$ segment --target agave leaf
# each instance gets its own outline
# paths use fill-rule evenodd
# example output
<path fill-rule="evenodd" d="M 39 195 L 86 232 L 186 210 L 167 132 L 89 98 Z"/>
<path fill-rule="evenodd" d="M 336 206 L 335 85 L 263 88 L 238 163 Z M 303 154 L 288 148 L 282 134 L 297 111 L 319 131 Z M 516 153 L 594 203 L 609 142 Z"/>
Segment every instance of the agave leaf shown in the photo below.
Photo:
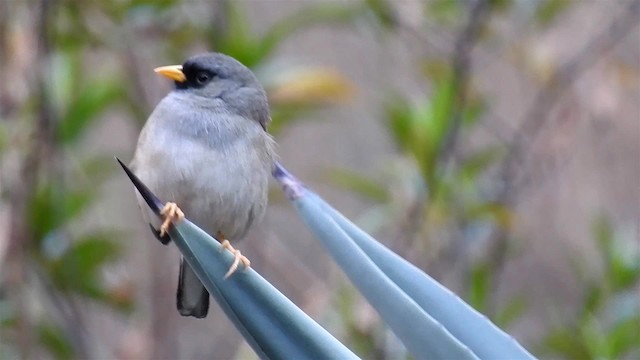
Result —
<path fill-rule="evenodd" d="M 330 251 L 335 260 L 403 342 L 415 357 L 473 358 L 477 356 L 483 358 L 529 359 L 533 357 L 512 338 L 446 288 L 413 265 L 385 247 L 351 222 L 314 193 L 308 190 L 282 167 L 278 165 L 275 175 L 307 224 Z M 399 307 L 403 314 L 396 314 L 384 307 Z M 395 316 L 403 318 L 400 326 L 394 326 Z M 421 327 L 429 328 L 437 325 L 440 329 L 431 328 L 431 332 L 423 331 Z M 412 312 L 415 304 L 423 311 Z M 404 334 L 406 329 L 411 329 L 410 334 Z M 370 285 L 374 289 L 365 289 Z M 402 317 L 411 314 L 408 319 Z"/>
<path fill-rule="evenodd" d="M 228 278 L 223 279 L 233 260 L 233 254 L 223 250 L 218 241 L 210 236 L 186 219 L 170 229 L 169 235 L 204 285 L 258 356 L 265 359 L 357 359 L 353 353 L 310 318 L 268 282 L 252 269 L 240 270 Z M 158 214 L 162 205 L 161 201 L 118 159 L 123 168 L 151 209 Z"/>
<path fill-rule="evenodd" d="M 417 359 L 477 359 L 474 353 L 451 334 L 441 324 L 428 314 L 386 274 L 379 267 L 353 240 L 343 227 L 338 224 L 337 217 L 325 208 L 326 204 L 317 196 L 308 190 L 282 167 L 278 165 L 274 175 L 281 184 L 304 221 L 316 237 L 320 240 L 353 283 L 382 317 L 386 323 Z"/>
<path fill-rule="evenodd" d="M 332 216 L 345 230 L 372 260 L 401 288 L 428 313 L 445 326 L 452 334 L 466 345 L 481 358 L 489 359 L 494 358 L 529 359 L 535 358 L 513 338 L 494 325 L 488 318 L 471 307 L 455 294 L 409 262 L 385 247 L 334 209 L 320 199 L 324 204 L 326 210 L 330 210 Z"/>

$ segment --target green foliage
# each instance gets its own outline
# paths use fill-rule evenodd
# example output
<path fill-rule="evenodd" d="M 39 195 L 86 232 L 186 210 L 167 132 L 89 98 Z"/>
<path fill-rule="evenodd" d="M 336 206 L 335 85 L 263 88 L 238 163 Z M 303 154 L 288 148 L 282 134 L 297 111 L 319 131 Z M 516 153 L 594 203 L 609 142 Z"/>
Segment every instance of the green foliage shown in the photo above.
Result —
<path fill-rule="evenodd" d="M 442 23 L 448 23 L 452 22 L 457 21 L 461 18 L 462 10 L 462 2 L 446 0 L 434 0 L 428 2 L 427 12 L 429 16 L 438 21 Z"/>
<path fill-rule="evenodd" d="M 473 265 L 469 275 L 469 282 L 467 298 L 470 305 L 480 312 L 490 314 L 492 310 L 491 306 L 492 302 L 491 292 L 495 287 L 495 277 L 487 262 L 480 262 Z M 508 299 L 507 303 L 502 305 L 492 317 L 496 324 L 504 328 L 510 325 L 521 317 L 527 308 L 526 298 L 521 296 Z"/>
<path fill-rule="evenodd" d="M 602 217 L 595 221 L 593 231 L 604 272 L 596 279 L 584 278 L 583 262 L 576 264 L 577 275 L 584 283 L 585 293 L 581 304 L 576 307 L 578 314 L 575 323 L 556 328 L 547 333 L 540 345 L 540 352 L 568 359 L 580 358 L 587 359 L 607 359 L 634 358 L 640 355 L 640 306 L 637 300 L 637 287 L 640 283 L 640 251 L 633 245 L 618 238 L 610 222 Z"/>
<path fill-rule="evenodd" d="M 359 355 L 362 359 L 370 359 L 375 357 L 376 353 L 376 346 L 374 330 L 380 326 L 374 327 L 371 329 L 366 329 L 359 325 L 356 318 L 357 314 L 353 309 L 357 308 L 356 297 L 356 292 L 351 285 L 346 284 L 338 288 L 337 295 L 337 303 L 335 307 L 337 315 L 340 320 L 340 324 L 343 328 L 345 335 L 343 341 Z"/>
<path fill-rule="evenodd" d="M 507 231 L 512 227 L 513 217 L 511 209 L 491 198 L 483 184 L 492 170 L 501 162 L 505 155 L 502 148 L 492 145 L 462 150 L 451 148 L 451 137 L 462 137 L 474 131 L 486 110 L 482 95 L 473 88 L 473 82 L 461 83 L 453 64 L 439 59 L 426 59 L 419 64 L 430 93 L 411 97 L 393 93 L 385 101 L 383 122 L 387 127 L 389 135 L 402 157 L 389 166 L 391 175 L 381 179 L 366 178 L 349 170 L 331 170 L 331 177 L 334 183 L 379 205 L 388 216 L 380 216 L 380 226 L 407 238 L 395 241 L 406 241 L 411 248 L 407 250 L 420 259 L 432 259 L 430 265 L 434 267 L 450 268 L 459 262 L 473 262 L 465 276 L 467 300 L 477 309 L 485 313 L 498 323 L 505 326 L 517 320 L 527 308 L 526 298 L 517 296 L 508 300 L 499 306 L 495 304 L 496 268 L 488 258 L 471 261 L 471 250 L 466 245 L 473 240 L 468 234 L 473 234 L 478 227 Z M 425 7 L 426 15 L 443 26 L 459 23 L 467 10 L 462 2 L 448 1 L 428 1 Z M 490 7 L 494 10 L 504 10 L 512 4 L 508 1 L 492 1 Z M 416 170 L 406 169 L 407 163 Z"/>
<path fill-rule="evenodd" d="M 483 312 L 488 309 L 488 302 L 490 301 L 489 292 L 491 289 L 491 278 L 490 269 L 485 264 L 481 264 L 473 267 L 473 268 L 470 274 L 470 287 L 468 297 L 468 301 L 476 310 Z"/>
<path fill-rule="evenodd" d="M 367 199 L 378 202 L 385 202 L 389 200 L 389 194 L 387 189 L 383 185 L 379 184 L 367 177 L 357 174 L 353 172 L 340 169 L 332 169 L 329 174 L 329 179 L 335 184 L 353 192 Z"/>
<path fill-rule="evenodd" d="M 556 19 L 561 13 L 572 5 L 573 1 L 571 0 L 542 0 L 537 2 L 537 4 L 535 16 L 537 21 L 542 25 L 548 25 Z"/>
<path fill-rule="evenodd" d="M 41 324 L 38 328 L 38 337 L 44 348 L 46 348 L 55 359 L 69 359 L 74 356 L 74 352 L 73 348 L 67 339 L 63 337 L 64 332 L 59 328 L 51 324 Z"/>
<path fill-rule="evenodd" d="M 48 271 L 54 284 L 62 291 L 69 292 L 108 302 L 109 298 L 101 284 L 99 272 L 103 266 L 116 259 L 121 249 L 110 239 L 114 238 L 113 234 L 99 234 L 95 233 L 88 236 L 80 238 L 73 244 L 59 257 L 48 262 Z"/>
<path fill-rule="evenodd" d="M 42 185 L 32 198 L 32 203 L 28 206 L 29 212 L 29 222 L 32 233 L 34 237 L 36 247 L 41 245 L 42 241 L 51 233 L 69 223 L 84 212 L 95 200 L 96 192 L 95 188 L 84 189 L 78 188 L 64 192 L 60 183 L 52 182 L 51 183 Z"/>
<path fill-rule="evenodd" d="M 125 94 L 122 82 L 104 79 L 96 79 L 81 87 L 78 91 L 74 91 L 74 98 L 71 99 L 66 112 L 63 114 L 58 127 L 58 134 L 60 141 L 64 144 L 71 143 L 79 138 L 92 122 L 98 120 L 100 114 L 104 112 L 106 108 L 112 106 Z"/>

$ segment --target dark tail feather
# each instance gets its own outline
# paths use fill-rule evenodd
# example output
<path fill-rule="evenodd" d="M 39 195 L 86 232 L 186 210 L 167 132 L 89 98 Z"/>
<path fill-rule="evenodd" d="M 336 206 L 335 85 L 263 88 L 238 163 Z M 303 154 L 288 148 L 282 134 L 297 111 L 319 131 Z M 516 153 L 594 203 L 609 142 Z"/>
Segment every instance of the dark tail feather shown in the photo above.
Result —
<path fill-rule="evenodd" d="M 160 230 L 156 230 L 154 226 L 150 223 L 149 222 L 149 226 L 151 231 L 157 240 L 159 240 L 163 245 L 167 245 L 171 240 L 168 234 L 164 234 L 164 236 L 161 236 L 160 234 Z"/>
<path fill-rule="evenodd" d="M 183 316 L 192 316 L 198 318 L 203 318 L 207 316 L 209 305 L 209 294 L 189 265 L 185 262 L 184 258 L 181 258 L 180 267 L 179 280 L 177 292 L 177 306 L 179 313 Z"/>

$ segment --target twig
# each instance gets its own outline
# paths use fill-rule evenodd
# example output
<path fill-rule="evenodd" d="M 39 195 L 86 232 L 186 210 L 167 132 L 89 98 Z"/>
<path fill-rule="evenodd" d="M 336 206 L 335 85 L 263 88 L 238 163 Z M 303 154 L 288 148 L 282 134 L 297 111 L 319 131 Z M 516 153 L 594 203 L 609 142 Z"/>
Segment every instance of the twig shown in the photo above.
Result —
<path fill-rule="evenodd" d="M 548 120 L 548 114 L 564 92 L 591 66 L 604 54 L 633 29 L 640 18 L 640 0 L 635 0 L 626 8 L 622 15 L 611 21 L 610 25 L 574 56 L 571 60 L 561 67 L 553 78 L 543 87 L 539 91 L 531 107 L 526 113 L 520 127 L 516 132 L 507 151 L 507 156 L 503 163 L 500 173 L 500 188 L 496 198 L 497 202 L 506 207 L 512 207 L 516 202 L 518 197 L 517 186 L 518 177 L 525 171 L 516 171 L 519 165 L 525 161 L 523 154 L 527 154 Z M 489 251 L 489 265 L 496 278 L 503 272 L 508 250 L 508 230 L 497 226 L 491 236 L 493 245 Z M 499 281 L 494 281 L 492 286 L 496 287 Z"/>
<path fill-rule="evenodd" d="M 426 179 L 430 188 L 430 194 L 429 199 L 434 199 L 437 195 L 447 174 L 447 169 L 454 155 L 467 101 L 469 76 L 471 72 L 471 53 L 479 38 L 483 28 L 491 12 L 491 4 L 489 0 L 476 0 L 469 12 L 466 24 L 457 39 L 451 60 L 451 83 L 452 99 L 449 105 L 449 124 L 438 152 L 437 168 L 431 179 Z M 417 208 L 414 212 L 416 216 L 412 217 L 417 221 L 423 219 L 424 208 Z"/>
<path fill-rule="evenodd" d="M 455 97 L 451 104 L 451 120 L 444 140 L 439 151 L 440 163 L 446 167 L 447 163 L 454 153 L 462 121 L 462 115 L 466 105 L 468 90 L 469 73 L 471 72 L 471 52 L 478 39 L 484 25 L 490 13 L 491 6 L 489 0 L 476 0 L 470 11 L 467 23 L 456 42 L 455 48 L 452 59 L 452 90 Z"/>
<path fill-rule="evenodd" d="M 73 334 L 69 339 L 71 344 L 76 351 L 74 355 L 80 359 L 90 358 L 87 350 L 86 332 L 86 324 L 82 321 L 82 317 L 79 312 L 77 307 L 73 302 L 69 295 L 63 295 L 57 292 L 49 277 L 46 275 L 46 271 L 39 266 L 35 265 L 35 272 L 43 286 L 43 289 L 51 303 L 57 310 L 63 324 L 63 331 L 68 334 Z"/>
<path fill-rule="evenodd" d="M 637 23 L 640 16 L 640 0 L 636 0 L 630 3 L 621 16 L 613 21 L 604 31 L 594 38 L 591 42 L 575 55 L 573 59 L 561 67 L 553 78 L 542 88 L 538 92 L 533 103 L 525 115 L 520 127 L 516 131 L 507 152 L 507 157 L 504 161 L 501 176 L 503 190 L 498 198 L 505 203 L 512 204 L 516 201 L 515 184 L 517 179 L 516 166 L 524 161 L 524 156 L 535 142 L 548 120 L 548 115 L 560 98 L 564 91 L 572 85 L 577 79 L 605 53 L 606 53 L 626 35 L 630 32 Z"/>

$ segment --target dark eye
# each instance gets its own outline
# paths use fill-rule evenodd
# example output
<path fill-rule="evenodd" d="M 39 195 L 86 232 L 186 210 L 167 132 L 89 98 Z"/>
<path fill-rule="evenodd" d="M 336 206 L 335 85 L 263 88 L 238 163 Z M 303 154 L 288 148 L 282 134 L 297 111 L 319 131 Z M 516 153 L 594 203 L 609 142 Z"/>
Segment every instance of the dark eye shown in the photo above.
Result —
<path fill-rule="evenodd" d="M 209 73 L 205 72 L 199 72 L 196 76 L 196 82 L 201 85 L 205 84 L 211 79 L 211 75 Z"/>

